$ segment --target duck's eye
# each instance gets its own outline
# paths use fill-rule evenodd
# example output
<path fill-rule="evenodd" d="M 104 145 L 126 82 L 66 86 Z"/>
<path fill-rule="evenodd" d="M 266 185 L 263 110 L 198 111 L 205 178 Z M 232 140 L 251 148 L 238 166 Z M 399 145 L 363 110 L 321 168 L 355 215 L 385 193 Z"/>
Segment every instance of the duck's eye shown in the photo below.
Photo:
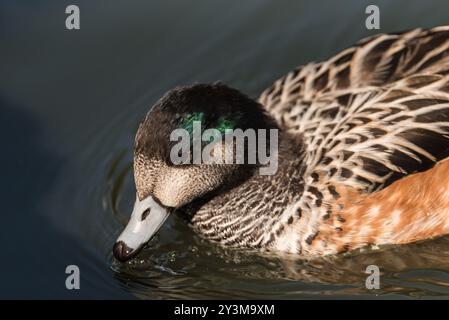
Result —
<path fill-rule="evenodd" d="M 187 164 L 192 162 L 192 158 L 190 150 L 185 150 L 183 153 L 183 150 L 179 150 L 178 153 L 178 157 L 184 159 L 182 163 L 183 164 Z"/>
<path fill-rule="evenodd" d="M 141 221 L 145 220 L 148 215 L 150 214 L 151 210 L 149 207 L 148 209 L 147 209 L 142 213 L 141 217 Z"/>

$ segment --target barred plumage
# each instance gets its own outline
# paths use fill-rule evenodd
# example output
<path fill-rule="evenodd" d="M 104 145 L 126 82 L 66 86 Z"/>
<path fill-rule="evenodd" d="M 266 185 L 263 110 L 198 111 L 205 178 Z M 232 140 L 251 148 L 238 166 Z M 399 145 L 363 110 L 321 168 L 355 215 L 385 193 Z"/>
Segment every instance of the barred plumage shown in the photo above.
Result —
<path fill-rule="evenodd" d="M 336 187 L 353 193 L 353 197 L 362 196 L 384 189 L 405 176 L 430 169 L 438 162 L 449 156 L 449 27 L 438 27 L 430 30 L 419 29 L 397 34 L 383 34 L 362 40 L 355 46 L 345 50 L 325 62 L 312 64 L 297 68 L 275 83 L 261 94 L 259 100 L 273 116 L 281 126 L 293 134 L 301 136 L 306 147 L 305 164 L 305 179 L 310 186 L 322 191 L 320 202 L 328 205 L 317 206 L 309 203 L 310 220 L 305 227 L 311 240 L 302 247 L 308 247 L 319 238 L 316 234 L 323 226 L 322 220 L 333 211 L 341 212 L 340 219 L 350 208 L 335 208 L 335 203 L 340 195 Z M 331 235 L 321 231 L 322 238 L 331 244 L 331 248 L 307 248 L 310 253 L 332 253 L 377 242 L 375 238 L 354 243 L 354 239 L 347 239 L 346 248 L 334 245 L 337 241 L 330 239 Z M 340 222 L 332 226 L 339 235 L 339 242 L 344 242 L 345 223 Z M 449 229 L 443 231 L 435 229 L 435 235 L 446 233 Z M 280 239 L 277 247 L 282 247 L 284 239 Z M 369 228 L 369 224 L 365 223 L 358 228 Z M 449 206 L 444 215 L 449 219 Z M 315 182 L 311 175 L 319 177 Z M 394 213 L 378 212 L 385 215 Z M 393 238 L 385 241 L 393 243 Z M 404 197 L 416 196 L 411 194 Z"/>
<path fill-rule="evenodd" d="M 162 222 L 167 215 L 163 207 L 169 207 L 181 213 L 201 236 L 229 247 L 270 250 L 309 257 L 343 252 L 369 245 L 408 243 L 449 233 L 449 65 L 449 25 L 428 30 L 417 29 L 402 33 L 384 34 L 365 39 L 324 62 L 308 64 L 297 68 L 276 82 L 261 94 L 257 103 L 237 91 L 222 84 L 202 84 L 176 88 L 159 100 L 141 124 L 136 136 L 134 170 L 138 197 L 132 217 L 140 217 L 146 203 L 155 207 Z M 193 114 L 201 114 L 208 126 L 216 126 L 217 119 L 239 114 L 232 121 L 240 128 L 280 128 L 278 170 L 276 174 L 267 176 L 256 174 L 252 165 L 193 165 L 179 167 L 169 163 L 170 132 L 179 126 L 179 122 Z M 130 259 L 141 247 L 128 247 L 120 240 L 114 251 L 119 259 Z M 148 238 L 143 229 L 141 239 Z M 154 234 L 154 225 L 147 223 Z M 134 230 L 129 239 L 135 239 Z"/>

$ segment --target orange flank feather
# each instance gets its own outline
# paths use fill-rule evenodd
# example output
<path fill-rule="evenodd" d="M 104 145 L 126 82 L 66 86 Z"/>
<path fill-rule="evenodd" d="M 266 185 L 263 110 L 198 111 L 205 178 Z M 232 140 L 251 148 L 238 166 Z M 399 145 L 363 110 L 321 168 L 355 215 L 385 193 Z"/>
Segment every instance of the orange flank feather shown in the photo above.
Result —
<path fill-rule="evenodd" d="M 449 233 L 449 159 L 445 159 L 427 171 L 407 176 L 399 180 L 382 190 L 371 194 L 360 194 L 343 186 L 337 187 L 337 191 L 341 196 L 335 203 L 333 207 L 334 214 L 320 228 L 316 244 L 325 253 L 332 251 L 342 252 L 362 247 L 371 244 L 403 244 L 434 237 Z M 333 244 L 331 249 L 327 244 Z"/>

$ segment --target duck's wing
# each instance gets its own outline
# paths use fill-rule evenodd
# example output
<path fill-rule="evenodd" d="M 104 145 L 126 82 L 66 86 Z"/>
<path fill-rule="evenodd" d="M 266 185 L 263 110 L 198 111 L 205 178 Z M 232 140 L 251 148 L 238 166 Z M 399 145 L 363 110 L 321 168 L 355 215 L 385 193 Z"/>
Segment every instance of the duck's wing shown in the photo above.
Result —
<path fill-rule="evenodd" d="M 350 90 L 354 92 L 359 89 L 370 86 L 385 86 L 398 80 L 418 73 L 437 74 L 445 74 L 449 72 L 449 26 L 443 26 L 427 30 L 417 29 L 402 33 L 382 34 L 367 38 L 362 40 L 354 46 L 344 50 L 327 61 L 319 63 L 313 63 L 298 67 L 277 81 L 260 95 L 259 101 L 278 122 L 284 128 L 300 125 L 313 102 L 325 96 L 332 98 L 340 96 L 342 92 Z M 344 108 L 348 105 L 344 103 L 339 106 Z M 287 116 L 290 121 L 285 121 Z"/>
<path fill-rule="evenodd" d="M 289 129 L 292 134 L 301 136 L 305 155 L 304 191 L 294 209 L 308 215 L 298 222 L 302 238 L 299 251 L 304 252 L 313 252 L 314 241 L 319 233 L 324 237 L 330 237 L 336 233 L 339 244 L 332 240 L 333 245 L 320 249 L 324 253 L 333 253 L 364 245 L 369 241 L 363 235 L 366 229 L 354 226 L 366 224 L 364 210 L 370 213 L 369 219 L 377 219 L 375 202 L 366 200 L 368 196 L 376 195 L 381 190 L 396 200 L 407 199 L 398 194 L 389 194 L 391 185 L 396 181 L 404 188 L 405 195 L 414 190 L 406 187 L 407 181 L 401 178 L 420 172 L 426 171 L 449 156 L 449 75 L 427 74 L 418 74 L 398 81 L 387 87 L 367 87 L 328 97 L 324 96 L 312 102 L 304 116 L 304 120 Z M 360 233 L 359 240 L 348 238 L 342 238 L 341 230 Z M 348 217 L 352 211 L 350 226 L 340 226 Z M 415 195 L 422 200 L 423 193 Z M 381 241 L 391 241 L 388 237 Z M 381 220 L 388 224 L 388 220 Z"/>
<path fill-rule="evenodd" d="M 362 192 L 369 192 L 378 190 L 406 175 L 426 170 L 439 161 L 449 156 L 449 75 L 429 74 L 419 74 L 402 79 L 387 87 L 367 87 L 331 97 L 323 97 L 314 101 L 304 115 L 304 120 L 289 129 L 290 133 L 302 135 L 306 151 L 306 175 L 322 177 L 321 183 L 333 182 L 351 187 Z"/>

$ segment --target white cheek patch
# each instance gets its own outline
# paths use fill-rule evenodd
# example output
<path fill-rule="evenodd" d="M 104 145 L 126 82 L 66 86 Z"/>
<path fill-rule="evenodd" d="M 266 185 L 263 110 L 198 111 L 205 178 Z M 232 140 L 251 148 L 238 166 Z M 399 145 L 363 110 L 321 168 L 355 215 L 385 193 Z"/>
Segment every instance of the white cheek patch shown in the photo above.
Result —
<path fill-rule="evenodd" d="M 125 243 L 127 247 L 134 250 L 138 249 L 151 239 L 155 235 L 169 215 L 169 211 L 157 203 L 150 195 L 148 197 L 140 202 L 137 196 L 130 219 L 124 230 L 117 239 L 117 243 L 121 241 Z"/>

